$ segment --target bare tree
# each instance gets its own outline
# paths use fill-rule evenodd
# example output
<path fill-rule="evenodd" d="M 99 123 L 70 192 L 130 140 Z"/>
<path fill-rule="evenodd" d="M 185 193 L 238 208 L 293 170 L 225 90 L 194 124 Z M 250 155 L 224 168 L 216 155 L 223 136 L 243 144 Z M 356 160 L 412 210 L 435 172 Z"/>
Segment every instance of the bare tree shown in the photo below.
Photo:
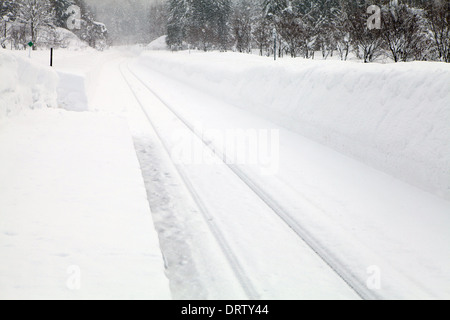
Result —
<path fill-rule="evenodd" d="M 367 13 L 367 8 L 364 0 L 355 0 L 346 7 L 348 18 L 348 26 L 352 44 L 356 56 L 364 61 L 364 63 L 372 62 L 382 54 L 382 44 L 381 29 L 368 30 L 367 22 L 370 16 Z"/>
<path fill-rule="evenodd" d="M 21 22 L 26 24 L 29 28 L 30 36 L 33 43 L 33 50 L 36 50 L 37 45 L 38 41 L 38 37 L 39 29 L 43 27 L 53 27 L 54 14 L 53 9 L 49 0 L 20 0 L 18 13 L 19 15 L 18 20 Z"/>
<path fill-rule="evenodd" d="M 256 45 L 259 50 L 261 57 L 265 52 L 269 55 L 273 42 L 273 31 L 274 27 L 268 19 L 267 19 L 261 14 L 256 21 L 256 25 L 253 31 L 253 38 Z"/>
<path fill-rule="evenodd" d="M 287 44 L 287 49 L 290 55 L 295 58 L 297 56 L 302 45 L 302 41 L 305 35 L 305 26 L 299 14 L 293 11 L 289 6 L 284 12 L 277 23 L 277 28 L 281 36 Z"/>
<path fill-rule="evenodd" d="M 415 57 L 417 51 L 420 46 L 419 45 L 424 39 L 424 31 L 420 23 L 422 19 L 417 10 L 411 9 L 407 4 L 400 4 L 397 2 L 391 2 L 383 7 L 382 12 L 382 36 L 388 53 L 395 62 L 402 61 L 407 61 Z"/>
<path fill-rule="evenodd" d="M 346 9 L 344 1 L 340 1 L 339 6 L 331 10 L 331 28 L 330 32 L 332 33 L 333 41 L 340 56 L 341 60 L 346 61 L 348 57 L 350 50 L 351 41 L 350 32 L 350 25 L 348 16 L 348 12 Z"/>

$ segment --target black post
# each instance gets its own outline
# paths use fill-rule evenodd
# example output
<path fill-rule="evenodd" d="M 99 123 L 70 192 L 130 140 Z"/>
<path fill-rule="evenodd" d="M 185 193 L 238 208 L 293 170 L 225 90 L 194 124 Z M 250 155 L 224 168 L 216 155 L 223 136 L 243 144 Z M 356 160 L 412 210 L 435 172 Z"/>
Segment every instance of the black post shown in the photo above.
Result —
<path fill-rule="evenodd" d="M 275 27 L 273 30 L 274 49 L 274 59 L 276 62 L 277 56 L 277 32 Z"/>
<path fill-rule="evenodd" d="M 50 66 L 53 67 L 53 48 L 51 48 L 50 51 Z"/>
<path fill-rule="evenodd" d="M 277 54 L 277 50 L 276 35 L 274 38 L 274 59 L 276 62 Z"/>

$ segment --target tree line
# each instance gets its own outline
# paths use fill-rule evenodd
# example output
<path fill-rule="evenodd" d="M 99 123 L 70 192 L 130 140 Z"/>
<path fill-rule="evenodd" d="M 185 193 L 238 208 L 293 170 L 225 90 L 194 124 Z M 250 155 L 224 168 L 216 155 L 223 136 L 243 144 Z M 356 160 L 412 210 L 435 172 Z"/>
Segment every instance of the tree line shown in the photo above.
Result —
<path fill-rule="evenodd" d="M 99 19 L 107 25 L 109 34 L 109 39 L 113 45 L 118 45 L 147 44 L 159 37 L 166 34 L 166 25 L 167 17 L 166 0 L 106 0 L 98 1 L 92 6 Z"/>
<path fill-rule="evenodd" d="M 4 48 L 8 46 L 12 49 L 21 49 L 25 48 L 27 43 L 32 41 L 34 51 L 40 46 L 59 46 L 63 47 L 67 45 L 66 40 L 61 34 L 57 32 L 57 28 L 61 28 L 68 29 L 91 46 L 100 49 L 105 48 L 107 43 L 107 31 L 105 25 L 95 21 L 95 15 L 86 4 L 84 0 L 0 0 L 0 45 Z M 72 6 L 76 5 L 79 11 Z"/>
<path fill-rule="evenodd" d="M 168 0 L 166 9 L 167 43 L 173 50 L 192 48 L 204 50 L 235 50 L 241 52 L 250 52 L 257 49 L 262 56 L 274 54 L 275 46 L 279 56 L 288 55 L 295 57 L 314 58 L 318 51 L 324 59 L 337 54 L 342 60 L 346 60 L 351 52 L 365 62 L 371 62 L 382 56 L 386 56 L 395 61 L 441 61 L 450 62 L 450 0 L 386 0 L 378 1 L 354 0 L 233 0 Z M 366 9 L 375 4 L 380 8 L 381 28 L 369 29 L 367 24 L 373 13 Z"/>

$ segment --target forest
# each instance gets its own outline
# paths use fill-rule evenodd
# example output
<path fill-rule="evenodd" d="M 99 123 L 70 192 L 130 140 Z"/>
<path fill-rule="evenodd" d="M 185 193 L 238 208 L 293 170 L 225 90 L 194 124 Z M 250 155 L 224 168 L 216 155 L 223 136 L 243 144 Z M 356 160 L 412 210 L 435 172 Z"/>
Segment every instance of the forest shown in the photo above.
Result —
<path fill-rule="evenodd" d="M 167 32 L 167 43 L 173 49 L 189 47 L 205 50 L 235 50 L 241 52 L 250 52 L 258 48 L 260 55 L 271 55 L 276 47 L 278 56 L 288 55 L 295 57 L 313 58 L 319 51 L 324 59 L 337 54 L 342 60 L 346 60 L 351 52 L 365 62 L 371 62 L 384 55 L 396 62 L 401 61 L 425 60 L 450 62 L 450 1 L 446 0 L 425 1 L 421 0 L 412 1 L 318 0 L 242 0 L 234 2 L 230 0 L 209 1 L 205 0 L 170 0 L 168 5 Z M 380 10 L 380 28 L 368 29 L 368 23 L 373 13 L 367 10 L 371 5 L 377 5 Z"/>
<path fill-rule="evenodd" d="M 184 50 L 188 49 L 230 51 L 268 55 L 299 57 L 314 59 L 319 55 L 323 59 L 336 56 L 343 60 L 353 56 L 365 62 L 372 62 L 382 58 L 396 62 L 403 61 L 439 61 L 450 62 L 450 0 L 384 0 L 378 1 L 356 0 L 164 0 L 145 1 L 139 0 L 120 1 L 115 0 L 87 3 L 83 0 L 0 0 L 0 46 L 20 49 L 30 38 L 36 46 L 62 45 L 63 39 L 51 30 L 58 28 L 69 29 L 91 46 L 101 50 L 111 45 L 147 44 L 160 36 L 167 35 L 166 42 L 170 50 Z M 79 14 L 79 29 L 68 28 L 68 22 L 76 12 L 67 11 L 75 4 L 82 10 Z M 370 28 L 371 19 L 379 20 L 378 28 Z M 103 23 L 96 22 L 97 16 Z"/>
<path fill-rule="evenodd" d="M 0 47 L 18 50 L 24 49 L 27 43 L 32 43 L 33 50 L 37 50 L 40 47 L 65 47 L 70 32 L 62 33 L 60 28 L 68 30 L 72 32 L 80 39 L 92 47 L 102 50 L 106 48 L 108 44 L 108 38 L 106 26 L 102 23 L 96 21 L 95 14 L 89 7 L 84 0 L 0 0 Z"/>

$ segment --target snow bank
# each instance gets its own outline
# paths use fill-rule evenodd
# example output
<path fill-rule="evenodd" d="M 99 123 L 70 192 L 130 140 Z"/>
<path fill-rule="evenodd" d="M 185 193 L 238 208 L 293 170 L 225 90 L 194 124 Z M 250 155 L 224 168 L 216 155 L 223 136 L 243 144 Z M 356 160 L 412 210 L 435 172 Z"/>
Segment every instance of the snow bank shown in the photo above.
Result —
<path fill-rule="evenodd" d="M 165 275 L 164 263 L 149 207 L 141 172 L 126 120 L 116 117 L 95 113 L 77 113 L 54 109 L 29 112 L 4 120 L 0 132 L 0 299 L 170 299 L 169 283 Z"/>
<path fill-rule="evenodd" d="M 58 28 L 50 28 L 44 27 L 39 29 L 39 42 L 37 46 L 38 50 L 48 50 L 51 48 L 69 49 L 73 51 L 85 50 L 90 47 L 87 42 L 83 41 L 76 35 L 72 32 L 66 29 L 57 27 Z"/>
<path fill-rule="evenodd" d="M 284 59 L 276 62 L 262 57 L 229 53 L 179 53 L 145 52 L 139 61 L 154 70 L 175 78 L 200 90 L 205 91 L 239 107 L 264 116 L 279 124 L 401 179 L 450 200 L 450 92 L 448 88 L 450 81 L 450 65 L 441 63 L 367 64 L 348 63 L 333 61 L 307 61 L 299 59 Z"/>
<path fill-rule="evenodd" d="M 162 36 L 157 39 L 151 42 L 146 48 L 148 50 L 160 51 L 163 50 L 168 50 L 168 48 L 166 42 L 166 37 L 168 36 Z"/>
<path fill-rule="evenodd" d="M 56 90 L 58 83 L 58 77 L 56 73 L 48 67 L 44 67 L 34 63 L 29 59 L 19 57 L 10 53 L 5 50 L 0 50 L 0 119 L 12 114 L 16 114 L 27 108 L 35 109 L 49 107 L 57 107 L 57 95 Z"/>
<path fill-rule="evenodd" d="M 84 41 L 83 41 L 76 35 L 72 32 L 66 29 L 62 28 L 56 28 L 56 42 L 60 43 L 60 48 L 68 49 L 76 51 L 80 50 L 84 50 L 89 48 L 89 45 Z"/>

